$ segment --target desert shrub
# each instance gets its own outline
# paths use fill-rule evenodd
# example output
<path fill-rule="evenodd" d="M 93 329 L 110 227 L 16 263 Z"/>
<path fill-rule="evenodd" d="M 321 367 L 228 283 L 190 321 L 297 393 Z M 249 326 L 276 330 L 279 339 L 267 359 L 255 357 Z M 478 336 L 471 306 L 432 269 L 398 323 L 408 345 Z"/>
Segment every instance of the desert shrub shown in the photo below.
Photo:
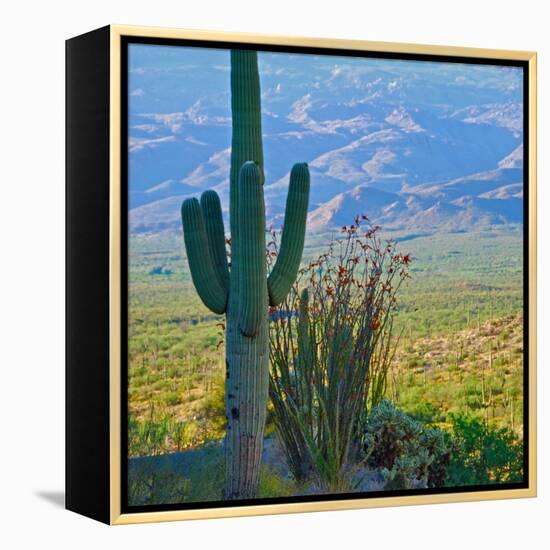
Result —
<path fill-rule="evenodd" d="M 291 496 L 295 494 L 296 490 L 296 484 L 293 480 L 284 478 L 273 468 L 269 466 L 262 466 L 260 473 L 258 492 L 258 498 L 270 498 Z"/>
<path fill-rule="evenodd" d="M 199 455 L 194 461 L 193 467 L 188 469 L 188 474 L 191 481 L 186 501 L 199 502 L 219 501 L 223 496 L 223 492 L 225 473 L 223 449 L 221 445 L 215 444 L 210 444 L 196 451 Z"/>
<path fill-rule="evenodd" d="M 310 262 L 299 274 L 296 284 L 283 303 L 271 311 L 270 333 L 271 347 L 270 397 L 273 404 L 275 424 L 285 449 L 288 465 L 295 479 L 300 481 L 310 476 L 325 490 L 342 490 L 346 484 L 345 475 L 350 457 L 358 450 L 360 425 L 365 422 L 367 407 L 376 405 L 385 393 L 389 366 L 395 351 L 395 341 L 392 337 L 393 315 L 399 288 L 408 275 L 409 256 L 398 253 L 393 242 L 381 240 L 378 227 L 372 227 L 364 216 L 356 218 L 351 226 L 343 227 L 340 236 L 333 238 L 326 252 Z M 275 235 L 270 245 L 277 255 Z"/>
<path fill-rule="evenodd" d="M 209 440 L 215 440 L 220 438 L 225 428 L 225 413 L 223 397 L 223 388 L 219 382 L 215 382 L 211 391 L 204 399 L 204 405 L 200 417 L 190 420 L 182 420 L 173 412 L 164 410 L 152 402 L 146 415 L 141 419 L 130 413 L 128 420 L 128 453 L 130 457 L 145 456 L 155 456 L 177 451 L 181 451 L 202 445 Z M 162 399 L 162 404 L 166 403 Z"/>
<path fill-rule="evenodd" d="M 190 451 L 179 461 L 173 458 L 179 455 L 150 456 L 145 458 L 133 459 L 129 460 L 128 477 L 128 497 L 131 505 L 142 505 L 216 501 L 222 499 L 224 479 L 224 465 L 223 450 L 220 445 L 214 444 L 199 449 Z"/>
<path fill-rule="evenodd" d="M 214 435 L 220 435 L 224 433 L 226 428 L 225 395 L 225 380 L 223 374 L 217 374 L 212 381 L 212 387 L 204 399 L 201 411 L 206 423 L 209 427 L 209 431 Z"/>
<path fill-rule="evenodd" d="M 449 475 L 448 470 L 454 446 L 450 437 L 444 432 L 436 428 L 431 428 L 425 427 L 419 439 L 419 448 L 427 453 L 428 457 L 432 457 L 430 461 L 427 465 L 427 474 L 426 478 L 428 487 L 440 487 L 445 485 Z"/>
<path fill-rule="evenodd" d="M 190 480 L 176 474 L 176 473 L 164 470 L 157 470 L 150 466 L 143 466 L 135 468 L 130 468 L 128 474 L 128 500 L 130 505 L 136 506 L 143 505 L 166 504 L 174 504 L 184 502 L 189 492 L 190 486 Z"/>
<path fill-rule="evenodd" d="M 169 391 L 164 394 L 162 398 L 163 402 L 166 406 L 172 406 L 176 405 L 181 402 L 181 397 L 180 393 L 173 391 Z"/>
<path fill-rule="evenodd" d="M 141 420 L 137 418 L 133 415 L 129 415 L 128 422 L 128 453 L 130 456 L 151 455 L 157 455 L 165 452 L 168 435 L 171 431 L 169 415 L 163 414 L 157 414 L 154 404 L 151 404 L 147 417 Z"/>
<path fill-rule="evenodd" d="M 171 459 L 170 455 L 134 459 L 130 461 L 128 471 L 128 497 L 130 505 L 145 505 L 219 501 L 223 496 L 224 476 L 224 465 L 223 446 L 216 444 L 212 444 L 199 449 L 188 451 L 188 457 L 184 457 L 181 462 Z M 258 492 L 258 498 L 271 498 L 291 496 L 297 492 L 295 481 L 284 477 L 272 467 L 265 465 L 261 467 Z"/>
<path fill-rule="evenodd" d="M 421 449 L 419 455 L 415 456 L 406 455 L 401 455 L 397 457 L 391 469 L 384 468 L 382 472 L 385 482 L 384 490 L 403 490 L 426 487 L 426 471 L 430 462 L 430 457 L 425 449 Z"/>
<path fill-rule="evenodd" d="M 175 391 L 171 390 L 157 396 L 149 398 L 149 408 L 140 416 L 130 413 L 128 420 L 128 451 L 130 457 L 158 455 L 176 451 L 181 451 L 201 445 L 210 440 L 217 440 L 224 436 L 226 421 L 224 395 L 224 387 L 225 381 L 222 373 L 218 372 L 211 377 L 208 388 L 204 390 L 202 395 L 198 392 L 185 394 L 183 390 Z M 188 403 L 201 399 L 197 414 L 193 417 L 182 418 L 179 410 L 171 410 L 167 408 L 184 402 Z M 167 381 L 170 387 L 173 382 Z"/>
<path fill-rule="evenodd" d="M 419 437 L 422 431 L 422 424 L 393 405 L 390 401 L 384 400 L 369 413 L 366 431 L 363 437 L 363 447 L 368 458 L 368 462 L 372 467 L 391 469 L 396 459 L 405 453 L 411 442 Z"/>
<path fill-rule="evenodd" d="M 455 448 L 452 454 L 448 470 L 450 477 L 447 483 L 448 486 L 477 485 L 495 483 L 518 482 L 523 481 L 523 442 L 514 432 L 507 428 L 498 428 L 476 418 L 460 414 L 451 416 L 451 432 L 454 442 Z"/>
<path fill-rule="evenodd" d="M 412 405 L 406 408 L 413 417 L 425 424 L 431 424 L 443 422 L 446 416 L 441 412 L 440 408 L 436 407 L 433 403 L 424 401 L 420 399 L 410 404 Z"/>
<path fill-rule="evenodd" d="M 381 468 L 386 480 L 386 489 L 406 489 L 420 486 L 433 487 L 443 486 L 447 478 L 447 470 L 452 450 L 448 436 L 439 429 L 427 427 L 420 421 L 407 414 L 389 401 L 383 399 L 369 414 L 366 428 L 362 440 L 366 464 L 372 468 Z"/>

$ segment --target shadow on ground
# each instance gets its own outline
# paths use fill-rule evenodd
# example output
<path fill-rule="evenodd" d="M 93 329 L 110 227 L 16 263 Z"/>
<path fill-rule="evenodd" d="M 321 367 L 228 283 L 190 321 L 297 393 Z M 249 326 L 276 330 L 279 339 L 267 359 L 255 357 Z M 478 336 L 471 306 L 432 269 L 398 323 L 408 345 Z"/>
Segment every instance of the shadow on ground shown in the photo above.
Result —
<path fill-rule="evenodd" d="M 64 491 L 35 491 L 35 495 L 40 498 L 54 506 L 62 508 L 65 508 L 65 495 Z"/>

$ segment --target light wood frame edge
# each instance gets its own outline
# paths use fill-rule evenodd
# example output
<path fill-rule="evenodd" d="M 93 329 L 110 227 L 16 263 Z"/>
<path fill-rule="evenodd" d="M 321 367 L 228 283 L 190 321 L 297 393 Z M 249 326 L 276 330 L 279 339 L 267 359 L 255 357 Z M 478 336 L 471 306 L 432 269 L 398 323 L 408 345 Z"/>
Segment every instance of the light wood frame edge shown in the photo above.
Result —
<path fill-rule="evenodd" d="M 537 132 L 536 122 L 537 80 L 537 56 L 535 52 L 366 41 L 284 36 L 150 27 L 112 25 L 111 31 L 110 76 L 110 326 L 110 517 L 112 525 L 243 516 L 344 510 L 364 508 L 508 499 L 535 497 L 537 493 L 537 471 L 536 419 L 537 407 L 536 363 L 537 315 L 536 307 L 537 293 L 536 287 L 537 217 L 536 186 Z M 121 401 L 121 342 L 120 321 L 121 226 L 120 211 L 121 206 L 120 111 L 121 90 L 120 86 L 121 36 L 131 36 L 250 43 L 255 44 L 314 47 L 409 54 L 488 58 L 528 61 L 529 79 L 529 281 L 529 488 L 429 495 L 394 496 L 347 500 L 226 507 L 203 509 L 121 514 Z"/>

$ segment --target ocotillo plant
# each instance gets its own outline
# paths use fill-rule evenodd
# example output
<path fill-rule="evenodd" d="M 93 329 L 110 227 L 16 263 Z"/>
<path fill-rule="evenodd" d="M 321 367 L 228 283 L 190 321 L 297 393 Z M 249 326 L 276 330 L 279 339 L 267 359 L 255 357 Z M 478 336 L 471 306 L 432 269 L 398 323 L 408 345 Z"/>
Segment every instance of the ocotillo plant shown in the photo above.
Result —
<path fill-rule="evenodd" d="M 309 172 L 307 164 L 296 164 L 291 171 L 280 252 L 271 272 L 267 276 L 265 210 L 263 186 L 264 181 L 259 76 L 256 51 L 232 50 L 231 57 L 232 144 L 230 178 L 230 207 L 231 261 L 228 265 L 220 200 L 215 191 L 206 191 L 200 199 L 187 199 L 182 206 L 182 218 L 185 244 L 193 282 L 202 302 L 216 314 L 226 313 L 226 399 L 227 431 L 225 449 L 226 480 L 225 499 L 255 497 L 258 482 L 268 397 L 269 367 L 268 305 L 276 306 L 286 297 L 296 278 L 303 250 L 309 193 Z"/>
<path fill-rule="evenodd" d="M 333 239 L 327 251 L 311 261 L 299 274 L 297 282 L 281 306 L 273 312 L 270 334 L 271 346 L 270 396 L 274 407 L 274 422 L 281 439 L 291 473 L 299 482 L 312 477 L 325 491 L 339 491 L 351 489 L 348 467 L 358 452 L 368 408 L 376 405 L 385 393 L 389 368 L 396 346 L 396 338 L 392 337 L 393 317 L 399 288 L 408 276 L 409 256 L 396 252 L 393 242 L 384 242 L 378 234 L 380 227 L 362 227 L 362 217 L 357 216 L 351 226 L 342 228 L 342 235 Z"/>

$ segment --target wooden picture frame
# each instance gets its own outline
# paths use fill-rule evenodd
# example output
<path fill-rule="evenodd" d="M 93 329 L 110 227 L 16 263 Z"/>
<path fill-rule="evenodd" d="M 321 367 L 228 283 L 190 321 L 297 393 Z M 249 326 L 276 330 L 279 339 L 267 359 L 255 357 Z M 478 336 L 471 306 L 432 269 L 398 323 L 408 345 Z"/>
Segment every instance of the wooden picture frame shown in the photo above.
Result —
<path fill-rule="evenodd" d="M 116 524 L 423 504 L 536 496 L 536 53 L 527 52 L 344 40 L 259 35 L 111 25 L 68 40 L 66 44 L 66 215 L 67 311 L 66 334 L 66 508 L 108 524 Z M 521 120 L 521 126 L 507 128 L 521 143 L 523 157 L 507 160 L 523 171 L 522 190 L 513 196 L 521 202 L 522 231 L 517 259 L 522 287 L 512 289 L 521 304 L 521 355 L 522 477 L 520 481 L 445 486 L 371 491 L 308 491 L 295 495 L 263 497 L 243 493 L 243 498 L 191 502 L 186 500 L 129 505 L 128 486 L 128 247 L 130 94 L 128 53 L 131 45 L 146 45 L 155 47 L 255 51 L 280 54 L 353 59 L 464 65 L 465 69 L 493 66 L 518 70 L 522 101 L 514 120 Z M 507 125 L 493 120 L 503 113 L 470 111 L 468 125 Z M 400 121 L 390 119 L 402 132 L 414 132 L 415 121 L 401 117 Z M 304 110 L 293 121 L 303 125 L 307 114 Z M 194 68 L 180 68 L 191 79 Z M 305 159 L 310 164 L 320 153 Z M 332 132 L 326 125 L 318 132 Z M 483 199 L 498 200 L 489 194 Z M 333 114 L 327 121 L 340 119 Z M 462 208 L 458 202 L 452 208 Z"/>

